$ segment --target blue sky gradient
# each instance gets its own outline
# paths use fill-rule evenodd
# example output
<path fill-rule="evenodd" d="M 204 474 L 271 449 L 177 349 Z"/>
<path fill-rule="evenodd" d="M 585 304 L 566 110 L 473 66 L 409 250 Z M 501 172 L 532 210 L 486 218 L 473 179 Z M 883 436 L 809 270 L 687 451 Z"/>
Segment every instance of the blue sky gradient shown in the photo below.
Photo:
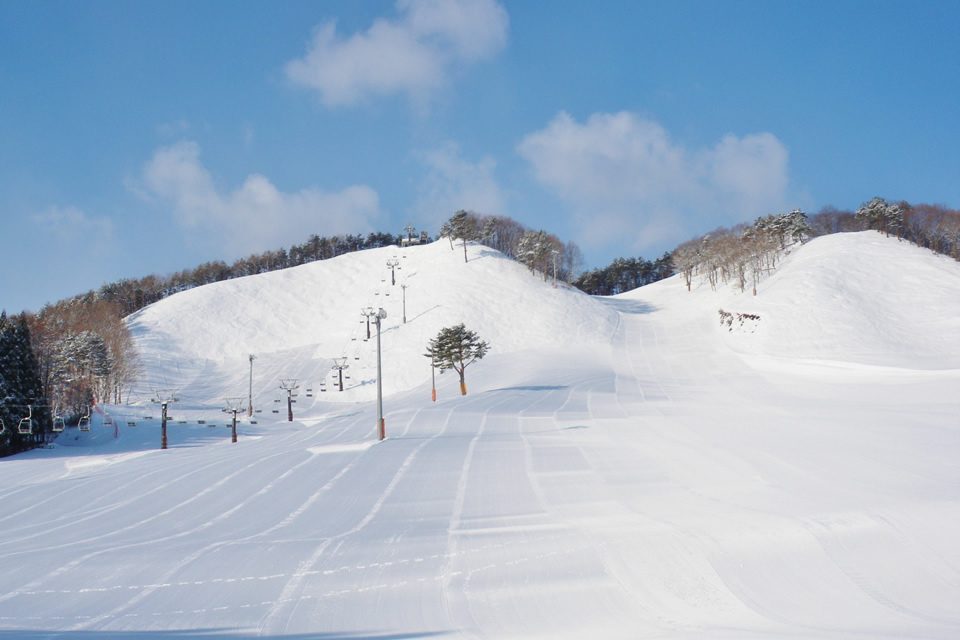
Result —
<path fill-rule="evenodd" d="M 0 7 L 0 305 L 10 312 L 29 309 L 123 278 L 162 274 L 303 242 L 309 234 L 400 232 L 409 223 L 432 233 L 458 208 L 505 215 L 579 243 L 590 267 L 603 266 L 616 256 L 656 257 L 696 234 L 798 207 L 812 214 L 827 204 L 852 210 L 872 197 L 960 206 L 960 2 L 707 2 L 440 0 L 285 2 L 0 2 Z"/>

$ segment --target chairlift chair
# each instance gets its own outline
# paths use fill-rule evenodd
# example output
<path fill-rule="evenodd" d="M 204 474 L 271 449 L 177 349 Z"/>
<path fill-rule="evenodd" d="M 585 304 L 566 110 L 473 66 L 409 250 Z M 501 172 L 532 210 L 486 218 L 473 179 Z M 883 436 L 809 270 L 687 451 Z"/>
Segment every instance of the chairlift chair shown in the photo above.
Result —
<path fill-rule="evenodd" d="M 60 416 L 55 416 L 53 420 L 53 424 L 52 429 L 53 432 L 60 432 L 64 431 L 65 423 L 64 418 Z"/>
<path fill-rule="evenodd" d="M 0 419 L 0 435 L 4 434 L 6 430 L 5 427 L 4 423 L 2 419 Z"/>
<path fill-rule="evenodd" d="M 21 419 L 18 426 L 18 430 L 19 434 L 24 435 L 32 433 L 32 406 L 28 406 L 28 416 Z"/>
<path fill-rule="evenodd" d="M 78 422 L 78 427 L 80 431 L 90 431 L 90 423 L 89 412 L 87 414 L 81 417 Z"/>

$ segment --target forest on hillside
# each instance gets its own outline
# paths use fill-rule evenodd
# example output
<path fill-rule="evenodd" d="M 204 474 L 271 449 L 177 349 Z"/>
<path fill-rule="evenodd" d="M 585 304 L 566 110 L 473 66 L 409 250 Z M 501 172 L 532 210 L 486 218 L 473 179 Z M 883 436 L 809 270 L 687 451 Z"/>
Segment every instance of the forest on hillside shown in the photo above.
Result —
<path fill-rule="evenodd" d="M 412 242 L 446 241 L 463 244 L 465 260 L 467 242 L 480 242 L 525 265 L 533 276 L 567 283 L 591 295 L 614 295 L 681 273 L 688 290 L 696 277 L 714 287 L 730 283 L 745 291 L 774 270 L 788 247 L 819 235 L 873 229 L 960 260 L 960 212 L 941 205 L 893 203 L 875 197 L 853 212 L 826 207 L 810 217 L 800 210 L 757 218 L 754 222 L 715 230 L 691 239 L 652 261 L 640 257 L 618 258 L 606 267 L 584 271 L 581 251 L 574 242 L 564 242 L 547 231 L 530 229 L 511 218 L 459 211 L 443 224 L 435 240 L 409 226 L 402 234 L 377 233 L 327 237 L 312 235 L 302 244 L 252 255 L 229 264 L 216 260 L 166 276 L 152 275 L 105 284 L 95 290 L 45 306 L 37 314 L 0 315 L 0 457 L 42 444 L 53 429 L 54 420 L 77 421 L 99 402 L 123 403 L 126 391 L 142 370 L 124 319 L 139 309 L 176 293 L 214 282 L 288 268 L 356 251 Z M 23 423 L 30 427 L 20 434 Z"/>

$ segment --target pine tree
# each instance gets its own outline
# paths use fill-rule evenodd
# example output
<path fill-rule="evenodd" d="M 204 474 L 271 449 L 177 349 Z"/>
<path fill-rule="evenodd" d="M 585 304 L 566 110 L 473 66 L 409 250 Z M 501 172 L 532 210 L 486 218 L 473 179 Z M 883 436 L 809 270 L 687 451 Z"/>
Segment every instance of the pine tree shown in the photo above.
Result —
<path fill-rule="evenodd" d="M 460 388 L 462 396 L 467 394 L 464 373 L 466 367 L 485 356 L 489 348 L 488 344 L 480 339 L 476 333 L 467 329 L 462 323 L 455 326 L 442 329 L 435 338 L 429 342 L 425 356 L 431 358 L 433 365 L 439 368 L 442 374 L 446 369 L 453 369 L 458 372 L 460 379 Z"/>
<path fill-rule="evenodd" d="M 463 244 L 465 262 L 467 262 L 467 241 L 476 240 L 479 236 L 479 232 L 477 228 L 477 221 L 476 217 L 463 210 L 459 210 L 452 216 L 448 222 L 450 230 L 450 238 L 458 238 L 462 240 Z"/>
<path fill-rule="evenodd" d="M 24 313 L 11 319 L 0 313 L 0 385 L 0 419 L 4 421 L 5 433 L 0 438 L 0 455 L 8 455 L 37 445 L 40 441 L 40 436 L 50 427 L 49 412 L 43 393 L 37 362 L 31 347 L 29 327 Z M 24 436 L 18 432 L 19 421 L 30 413 L 29 407 L 33 407 L 32 433 Z"/>

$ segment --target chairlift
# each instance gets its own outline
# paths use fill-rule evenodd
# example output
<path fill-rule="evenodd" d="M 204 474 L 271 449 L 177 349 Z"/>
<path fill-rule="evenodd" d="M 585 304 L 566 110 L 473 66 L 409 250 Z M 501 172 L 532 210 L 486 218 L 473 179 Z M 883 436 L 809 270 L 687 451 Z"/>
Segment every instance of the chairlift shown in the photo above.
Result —
<path fill-rule="evenodd" d="M 6 431 L 4 423 L 2 419 L 0 419 L 0 435 L 4 434 Z"/>
<path fill-rule="evenodd" d="M 209 429 L 210 428 L 214 428 L 218 425 L 212 423 L 207 425 Z M 231 425 L 227 425 L 225 426 L 229 426 Z"/>
<path fill-rule="evenodd" d="M 202 419 L 198 419 L 197 422 L 199 425 L 203 425 L 206 424 L 206 421 Z"/>
<path fill-rule="evenodd" d="M 114 424 L 112 417 L 107 414 L 106 413 L 104 418 L 103 425 L 106 426 L 113 426 Z"/>
<path fill-rule="evenodd" d="M 136 421 L 127 421 L 127 426 L 132 427 L 138 426 L 137 425 Z"/>
<path fill-rule="evenodd" d="M 63 417 L 59 416 L 55 416 L 53 420 L 53 424 L 52 431 L 55 432 L 60 432 L 64 431 L 65 426 L 65 422 Z"/>
<path fill-rule="evenodd" d="M 90 423 L 89 412 L 80 418 L 78 422 L 78 427 L 80 431 L 90 431 Z"/>
<path fill-rule="evenodd" d="M 23 435 L 32 433 L 32 406 L 28 406 L 28 416 L 21 419 L 18 426 L 18 432 Z"/>

